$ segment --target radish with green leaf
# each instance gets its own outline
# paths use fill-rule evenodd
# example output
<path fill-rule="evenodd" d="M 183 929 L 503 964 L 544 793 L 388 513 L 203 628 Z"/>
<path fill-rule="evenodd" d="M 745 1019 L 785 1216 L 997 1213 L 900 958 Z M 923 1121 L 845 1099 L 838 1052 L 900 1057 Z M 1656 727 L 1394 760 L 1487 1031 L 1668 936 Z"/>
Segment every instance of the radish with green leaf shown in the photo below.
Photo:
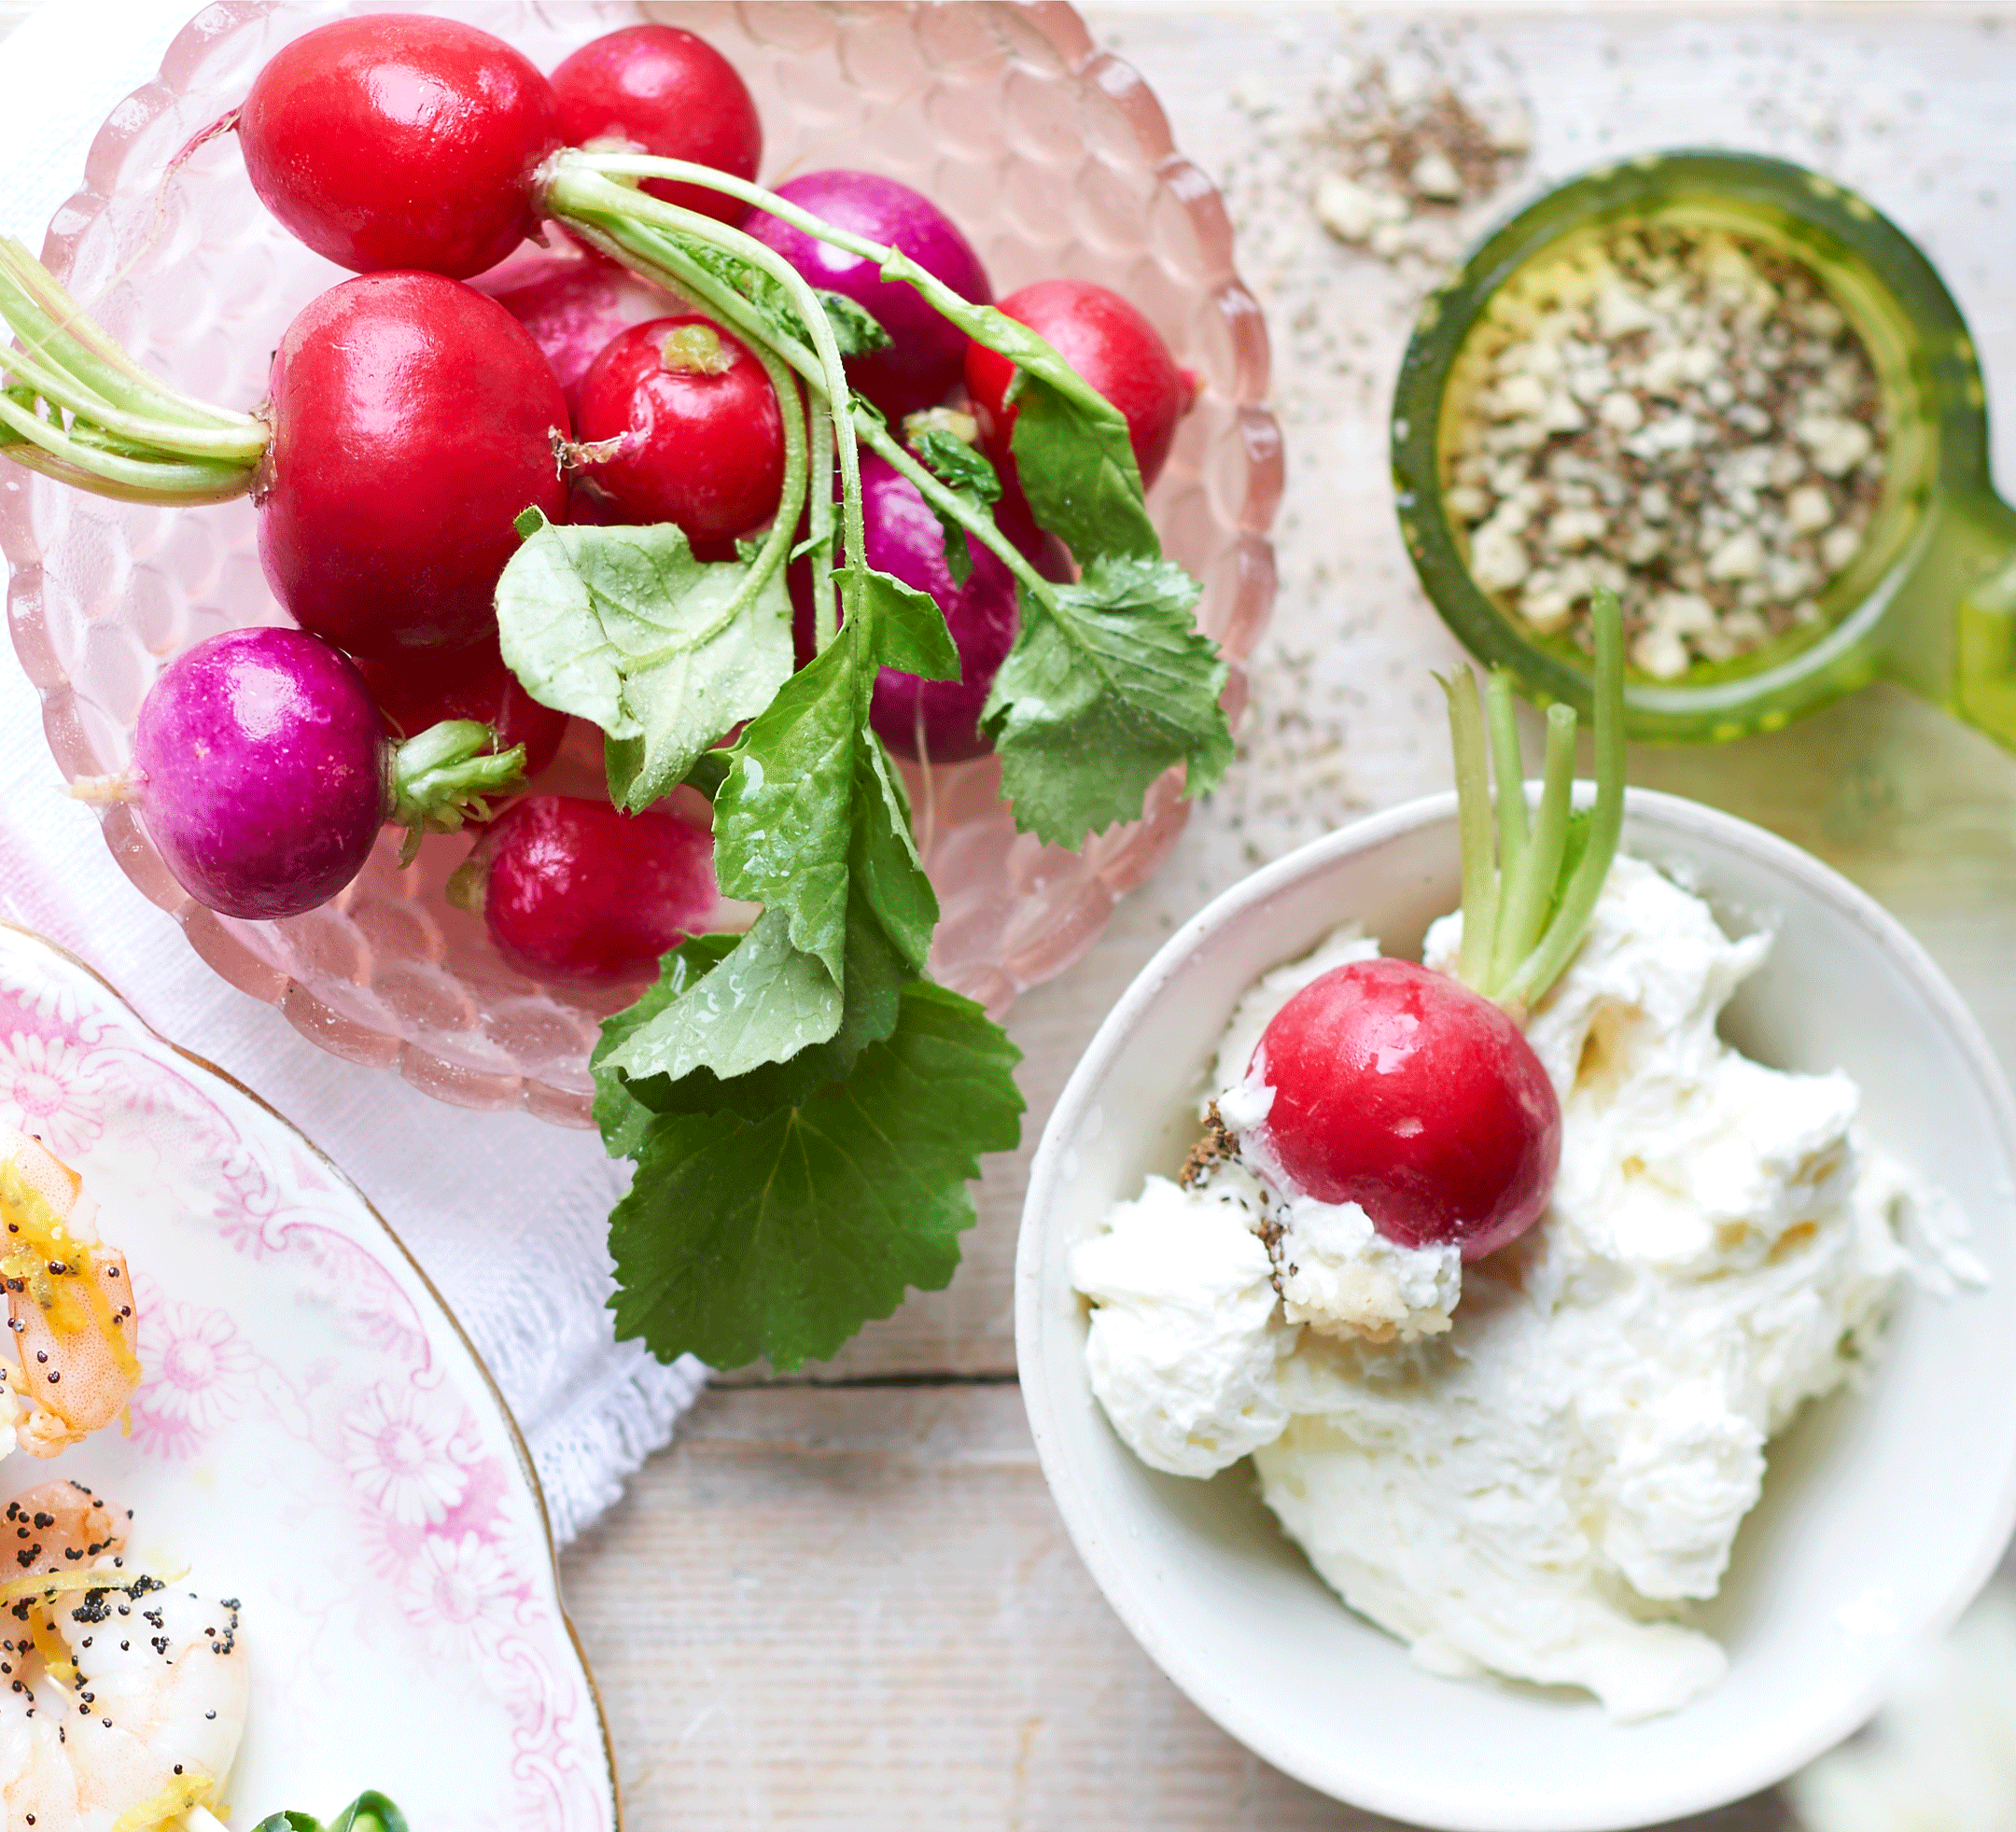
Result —
<path fill-rule="evenodd" d="M 1167 459 L 1180 418 L 1193 403 L 1196 376 L 1180 369 L 1149 321 L 1121 295 L 1089 281 L 1057 278 L 1026 287 L 1000 301 L 1001 312 L 1043 335 L 1086 382 L 1124 414 L 1144 489 L 1154 483 Z M 1017 413 L 1011 396 L 1015 371 L 1013 362 L 983 343 L 973 343 L 965 353 L 964 375 L 978 423 L 981 446 L 998 468 L 1008 470 Z"/>
<path fill-rule="evenodd" d="M 131 362 L 18 243 L 0 241 L 0 315 L 27 347 L 1 357 L 17 387 L 0 395 L 0 451 L 61 481 L 126 500 L 175 505 L 219 501 L 250 492 L 260 509 L 259 556 L 278 601 L 298 624 L 353 654 L 382 657 L 467 649 L 493 634 L 496 580 L 518 543 L 512 520 L 530 504 L 557 517 L 567 498 L 553 450 L 568 421 L 557 381 L 538 346 L 502 306 L 455 281 L 427 273 L 376 273 L 343 282 L 312 301 L 289 324 L 273 359 L 268 399 L 255 415 L 192 402 Z"/>
<path fill-rule="evenodd" d="M 468 818 L 488 818 L 485 795 L 509 791 L 522 780 L 523 747 L 495 752 L 496 733 L 472 720 L 439 723 L 395 746 L 384 729 L 379 708 L 357 666 L 327 644 L 299 630 L 259 627 L 222 632 L 183 651 L 159 677 L 141 704 L 131 769 L 117 776 L 82 779 L 71 788 L 81 800 L 133 804 L 175 880 L 200 902 L 222 915 L 251 919 L 297 916 L 333 898 L 357 875 L 388 819 L 409 829 L 403 861 L 411 859 L 424 832 L 455 832 Z"/>
<path fill-rule="evenodd" d="M 539 704 L 602 728 L 611 802 L 638 815 L 683 782 L 712 800 L 714 870 L 722 895 L 761 908 L 745 934 L 679 943 L 642 1000 L 609 1024 L 594 1064 L 605 1140 L 638 1164 L 632 1192 L 612 1219 L 621 1333 L 726 1366 L 763 1353 L 784 1367 L 827 1352 L 914 1286 L 942 1285 L 956 1263 L 978 1154 L 1013 1144 L 1020 1111 L 1011 1046 L 979 1007 L 928 982 L 938 902 L 917 850 L 905 787 L 870 716 L 884 671 L 945 683 L 962 673 L 960 650 L 932 594 L 874 564 L 866 536 L 865 452 L 908 482 L 930 510 L 948 576 L 988 553 L 1013 581 L 1017 631 L 979 710 L 1020 830 L 1064 846 L 1141 815 L 1150 785 L 1177 770 L 1189 795 L 1207 790 L 1229 764 L 1225 660 L 1193 620 L 1200 586 L 1162 554 L 1125 416 L 1035 332 L 949 283 L 925 236 L 865 232 L 836 221 L 875 181 L 840 186 L 819 211 L 692 160 L 572 147 L 548 156 L 531 182 L 534 208 L 581 241 L 686 300 L 740 342 L 765 370 L 784 442 L 782 476 L 766 530 L 713 559 L 675 525 L 561 525 L 562 480 L 551 470 L 518 500 L 520 546 L 495 583 L 503 659 Z M 865 389 L 878 358 L 925 403 L 956 384 L 972 341 L 1015 365 L 1013 458 L 1031 519 L 1071 552 L 1076 577 L 1053 579 L 953 455 L 909 449 Z M 95 378 L 55 374 L 39 350 L 16 371 L 10 427 L 43 467 L 104 488 L 74 451 L 130 460 L 135 423 L 106 428 Z M 826 251 L 807 266 L 847 284 L 822 287 L 763 239 L 640 189 L 658 181 L 718 193 Z M 794 672 L 786 565 L 799 556 L 808 572 L 812 657 Z M 476 217 L 507 217 L 521 200 L 514 176 L 456 203 Z M 424 477 L 406 485 L 420 523 L 430 501 Z"/>
<path fill-rule="evenodd" d="M 1332 970 L 1295 994 L 1266 1028 L 1238 1094 L 1221 1103 L 1221 1118 L 1238 1134 L 1239 1152 L 1280 1190 L 1331 1204 L 1358 1203 L 1381 1235 L 1409 1248 L 1455 1243 L 1471 1261 L 1514 1240 L 1545 1212 L 1560 1157 L 1562 1115 L 1551 1081 L 1521 1033 L 1525 1014 L 1567 967 L 1586 932 L 1621 836 L 1624 776 L 1621 620 L 1616 594 L 1599 589 L 1594 598 L 1596 799 L 1585 821 L 1571 815 L 1576 717 L 1563 705 L 1549 706 L 1544 787 L 1530 820 L 1508 677 L 1494 671 L 1487 687 L 1489 737 L 1468 669 L 1446 684 L 1456 758 L 1463 886 L 1461 946 L 1455 977 L 1402 959 L 1378 958 Z M 1495 860 L 1490 776 L 1497 776 Z"/>

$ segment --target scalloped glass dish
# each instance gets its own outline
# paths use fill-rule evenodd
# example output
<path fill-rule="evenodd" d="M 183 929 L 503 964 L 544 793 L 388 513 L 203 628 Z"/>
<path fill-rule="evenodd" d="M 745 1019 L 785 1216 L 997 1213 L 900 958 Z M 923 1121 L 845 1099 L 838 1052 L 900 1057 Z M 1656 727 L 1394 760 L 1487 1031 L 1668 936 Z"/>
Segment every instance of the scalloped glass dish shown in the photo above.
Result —
<path fill-rule="evenodd" d="M 467 0 L 430 8 L 497 31 L 548 69 L 575 44 L 641 18 L 691 26 L 735 61 L 764 113 L 766 180 L 816 165 L 860 165 L 903 179 L 930 194 L 971 233 L 1001 294 L 1047 275 L 1080 275 L 1115 287 L 1143 311 L 1204 385 L 1148 504 L 1170 554 L 1205 581 L 1198 620 L 1235 664 L 1227 707 L 1244 704 L 1243 664 L 1267 622 L 1276 580 L 1268 532 L 1282 485 L 1280 431 L 1266 406 L 1268 353 L 1263 316 L 1232 268 L 1231 229 L 1216 189 L 1174 151 L 1164 113 L 1134 70 L 1098 49 L 1068 5 L 688 5 Z M 599 1019 L 633 996 L 545 989 L 503 966 L 478 921 L 447 907 L 441 889 L 468 849 L 467 837 L 432 837 L 403 874 L 387 837 L 348 890 L 322 909 L 279 923 L 225 919 L 194 903 L 172 878 L 129 807 L 105 816 L 106 844 L 138 888 L 178 919 L 195 950 L 231 985 L 278 1006 L 302 1034 L 344 1058 L 388 1067 L 441 1100 L 589 1126 L 588 1063 Z M 161 188 L 175 150 L 233 106 L 278 45 L 337 14 L 379 7 L 230 0 L 206 7 L 173 43 L 159 77 L 115 110 L 91 148 L 83 188 L 52 220 L 42 258 L 136 357 L 192 395 L 244 408 L 262 396 L 269 354 L 296 310 L 343 274 L 282 231 L 254 198 L 231 135 L 202 147 Z M 283 621 L 260 571 L 249 503 L 170 510 L 88 497 L 31 474 L 0 501 L 0 544 L 12 565 L 7 614 L 17 653 L 40 694 L 50 751 L 69 778 L 123 769 L 140 701 L 160 668 L 190 643 L 225 627 Z M 1187 818 L 1175 771 L 1155 785 L 1142 818 L 1069 853 L 1015 832 L 991 758 L 909 774 L 925 860 L 944 909 L 931 963 L 934 977 L 1001 1013 L 1020 991 L 1063 971 L 1090 946 L 1120 897 L 1166 857 Z M 599 778 L 599 734 L 577 726 L 541 787 Z"/>

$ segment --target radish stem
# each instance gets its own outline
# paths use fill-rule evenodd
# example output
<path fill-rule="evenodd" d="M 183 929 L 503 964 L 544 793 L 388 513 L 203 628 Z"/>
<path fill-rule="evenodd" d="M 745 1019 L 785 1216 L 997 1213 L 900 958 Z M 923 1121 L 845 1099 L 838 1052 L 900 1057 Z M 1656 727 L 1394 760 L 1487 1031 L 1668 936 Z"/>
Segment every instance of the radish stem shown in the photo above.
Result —
<path fill-rule="evenodd" d="M 816 651 L 823 651 L 836 636 L 838 624 L 832 580 L 835 526 L 833 497 L 833 476 L 835 458 L 832 417 L 827 403 L 815 397 L 807 401 L 810 458 L 808 488 L 808 538 Z"/>
<path fill-rule="evenodd" d="M 1573 708 L 1558 703 L 1547 708 L 1545 774 L 1541 796 L 1522 865 L 1504 903 L 1493 947 L 1491 977 L 1494 984 L 1505 984 L 1538 939 L 1560 873 L 1569 831 L 1577 723 Z"/>
<path fill-rule="evenodd" d="M 1493 860 L 1490 781 L 1485 734 L 1472 672 L 1465 666 L 1454 678 L 1439 679 L 1448 699 L 1458 797 L 1463 892 L 1463 930 L 1456 977 L 1476 990 L 1484 991 L 1491 959 L 1499 893 Z"/>
<path fill-rule="evenodd" d="M 1559 908 L 1541 938 L 1497 996 L 1500 1003 L 1517 1015 L 1531 1007 L 1551 987 L 1579 946 L 1589 923 L 1621 838 L 1626 769 L 1623 720 L 1623 643 L 1619 603 L 1616 592 L 1601 587 L 1592 595 L 1591 611 L 1596 654 L 1594 692 L 1594 736 L 1596 792 L 1587 846 L 1572 878 L 1561 891 Z"/>
<path fill-rule="evenodd" d="M 1460 682 L 1446 679 L 1457 788 L 1463 878 L 1463 930 L 1454 976 L 1521 1022 L 1568 965 L 1587 931 L 1620 839 L 1624 800 L 1623 663 L 1620 607 L 1616 594 L 1604 587 L 1592 595 L 1592 622 L 1596 642 L 1594 731 L 1597 785 L 1587 846 L 1567 884 L 1559 882 L 1570 831 L 1576 721 L 1573 709 L 1558 704 L 1547 708 L 1545 774 L 1537 811 L 1529 823 L 1510 678 L 1494 670 L 1485 689 L 1487 714 L 1480 718 L 1474 681 L 1466 668 Z M 1495 765 L 1499 869 L 1493 870 L 1491 776 Z"/>
<path fill-rule="evenodd" d="M 1495 776 L 1501 874 L 1505 882 L 1518 877 L 1527 845 L 1528 824 L 1521 756 L 1514 708 L 1512 680 L 1502 669 L 1492 668 L 1487 676 L 1485 691 L 1486 714 Z"/>
<path fill-rule="evenodd" d="M 0 449 L 27 467 L 69 483 L 120 499 L 162 505 L 224 501 L 248 491 L 271 434 L 258 419 L 189 401 L 133 363 L 19 243 L 0 237 L 0 318 L 24 347 L 0 353 L 0 365 L 16 385 L 0 392 Z"/>
<path fill-rule="evenodd" d="M 522 784 L 525 749 L 522 744 L 496 753 L 497 735 L 492 727 L 475 720 L 443 720 L 399 745 L 394 751 L 389 772 L 393 806 L 391 820 L 409 829 L 399 859 L 402 868 L 413 860 L 425 832 L 457 832 L 470 816 L 486 821 L 490 817 L 484 795 L 511 791 Z"/>

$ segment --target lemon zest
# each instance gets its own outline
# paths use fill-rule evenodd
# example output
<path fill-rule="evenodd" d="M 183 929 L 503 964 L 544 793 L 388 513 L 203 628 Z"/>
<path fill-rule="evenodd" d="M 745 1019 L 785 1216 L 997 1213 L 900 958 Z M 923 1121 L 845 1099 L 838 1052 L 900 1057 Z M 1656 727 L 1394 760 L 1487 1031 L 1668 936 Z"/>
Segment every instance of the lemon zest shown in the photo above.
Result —
<path fill-rule="evenodd" d="M 166 1790 L 149 1799 L 127 1810 L 113 1825 L 110 1832 L 148 1832 L 193 1808 L 203 1806 L 217 1786 L 214 1778 L 197 1769 L 175 1780 Z"/>
<path fill-rule="evenodd" d="M 59 1594 L 96 1589 L 131 1591 L 144 1579 L 151 1587 L 165 1587 L 181 1581 L 190 1569 L 187 1565 L 170 1573 L 137 1572 L 117 1567 L 96 1567 L 30 1574 L 0 1583 L 0 1606 L 27 1598 L 52 1601 Z"/>
<path fill-rule="evenodd" d="M 32 1639 L 36 1649 L 43 1657 L 45 1670 L 50 1677 L 66 1685 L 76 1680 L 77 1670 L 46 1612 L 37 1611 L 30 1626 Z"/>

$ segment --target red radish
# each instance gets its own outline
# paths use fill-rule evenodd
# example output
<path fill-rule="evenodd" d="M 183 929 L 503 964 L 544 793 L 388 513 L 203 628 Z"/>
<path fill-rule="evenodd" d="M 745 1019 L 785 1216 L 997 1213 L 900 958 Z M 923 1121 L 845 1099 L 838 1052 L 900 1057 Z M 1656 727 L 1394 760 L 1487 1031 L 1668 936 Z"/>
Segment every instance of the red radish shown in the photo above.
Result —
<path fill-rule="evenodd" d="M 1487 686 L 1488 720 L 1480 718 L 1469 671 L 1445 681 L 1454 744 L 1463 890 L 1461 939 L 1452 974 L 1399 959 L 1379 958 L 1328 971 L 1293 996 L 1264 1030 L 1237 1095 L 1221 1098 L 1221 1116 L 1238 1134 L 1239 1152 L 1279 1190 L 1330 1204 L 1358 1203 L 1381 1235 L 1408 1247 L 1456 1243 L 1464 1260 L 1479 1259 L 1522 1234 L 1545 1211 L 1560 1160 L 1562 1115 L 1552 1083 L 1524 1037 L 1519 1021 L 1549 989 L 1582 944 L 1620 840 L 1624 804 L 1623 655 L 1620 606 L 1614 591 L 1594 593 L 1596 791 L 1578 857 L 1569 848 L 1577 719 L 1565 705 L 1548 707 L 1546 773 L 1536 809 L 1529 810 L 1509 676 L 1494 670 Z M 1496 838 L 1490 778 L 1497 772 Z"/>
<path fill-rule="evenodd" d="M 493 636 L 495 582 L 520 542 L 512 522 L 529 505 L 560 521 L 567 499 L 551 441 L 567 424 L 567 406 L 552 370 L 531 338 L 502 306 L 460 284 L 428 273 L 393 273 L 354 278 L 319 296 L 292 321 L 274 360 L 270 393 L 272 435 L 261 475 L 259 549 L 269 580 L 296 622 L 354 654 L 377 657 L 468 648 Z"/>
<path fill-rule="evenodd" d="M 874 315 L 891 338 L 890 347 L 847 360 L 848 380 L 894 424 L 912 412 L 940 402 L 961 377 L 967 339 L 907 284 L 881 280 L 879 267 L 763 212 L 751 211 L 743 229 L 789 260 L 813 287 L 850 296 Z M 776 195 L 843 230 L 897 248 L 952 289 L 974 303 L 991 301 L 991 286 L 978 256 L 960 231 L 928 198 L 896 180 L 863 172 L 834 170 L 805 175 L 776 187 Z"/>
<path fill-rule="evenodd" d="M 553 762 L 566 731 L 567 716 L 532 699 L 503 662 L 495 636 L 467 650 L 412 658 L 393 663 L 362 660 L 357 664 L 393 735 L 403 740 L 445 720 L 470 720 L 492 728 L 497 751 L 524 748 L 523 775 L 532 778 Z"/>
<path fill-rule="evenodd" d="M 761 160 L 763 133 L 752 96 L 729 60 L 693 33 L 667 25 L 641 24 L 609 33 L 574 51 L 551 73 L 567 144 L 594 150 L 631 150 L 707 165 L 745 180 L 753 180 Z M 699 186 L 648 179 L 642 189 L 652 196 L 732 225 L 740 222 L 747 207 L 739 201 Z"/>
<path fill-rule="evenodd" d="M 483 917 L 492 941 L 508 964 L 538 982 L 567 986 L 603 986 L 644 980 L 655 973 L 661 956 L 693 933 L 704 932 L 719 902 L 709 832 L 662 812 L 623 815 L 605 802 L 543 795 L 523 798 L 496 820 L 449 884 L 449 900 Z"/>
<path fill-rule="evenodd" d="M 243 105 L 237 125 L 253 189 L 280 221 L 318 254 L 358 273 L 417 267 L 460 279 L 497 264 L 536 228 L 532 176 L 542 161 L 563 144 L 560 102 L 543 75 L 521 53 L 493 35 L 455 21 L 414 14 L 371 13 L 322 25 L 282 48 L 261 69 Z"/>
<path fill-rule="evenodd" d="M 1295 994 L 1269 1024 L 1253 1056 L 1247 1080 L 1274 1091 L 1267 1117 L 1239 1134 L 1239 1150 L 1280 1188 L 1330 1204 L 1359 1203 L 1380 1233 L 1407 1247 L 1460 1242 L 1464 1260 L 1479 1258 L 1523 1232 L 1545 1210 L 1559 1164 L 1562 1117 L 1552 1084 L 1518 1027 L 1498 1006 L 1446 975 L 1407 960 L 1380 958 L 1332 970 Z"/>
<path fill-rule="evenodd" d="M 136 803 L 143 823 L 176 881 L 201 903 L 225 916 L 252 919 L 296 916 L 330 899 L 357 875 L 386 819 L 452 830 L 461 825 L 465 804 L 516 781 L 521 756 L 477 756 L 494 738 L 482 725 L 439 726 L 397 748 L 389 741 L 370 689 L 351 661 L 315 636 L 288 628 L 260 627 L 224 632 L 196 644 L 169 664 L 142 701 L 131 770 L 121 777 L 89 779 L 73 787 L 81 799 Z"/>
<path fill-rule="evenodd" d="M 473 283 L 476 289 L 496 300 L 527 330 L 553 370 L 571 414 L 578 414 L 580 386 L 593 362 L 616 336 L 632 325 L 664 314 L 668 302 L 666 296 L 621 267 L 601 259 L 545 258 L 508 266 Z"/>
<path fill-rule="evenodd" d="M 729 540 L 762 526 L 776 515 L 784 478 L 783 426 L 775 389 L 763 367 L 740 341 L 702 315 L 658 318 L 622 332 L 597 357 L 581 385 L 579 432 L 584 444 L 622 440 L 614 455 L 587 466 L 588 476 L 634 522 L 677 524 L 695 542 Z"/>
<path fill-rule="evenodd" d="M 999 310 L 1043 335 L 1087 383 L 1124 414 L 1144 488 L 1153 483 L 1167 459 L 1178 421 L 1194 400 L 1195 377 L 1179 368 L 1152 324 L 1123 296 L 1089 281 L 1058 278 L 1028 286 L 1000 301 Z M 1004 474 L 1011 472 L 1010 441 L 1017 413 L 1002 399 L 1015 371 L 1010 359 L 974 342 L 965 351 L 964 372 L 984 450 Z"/>

